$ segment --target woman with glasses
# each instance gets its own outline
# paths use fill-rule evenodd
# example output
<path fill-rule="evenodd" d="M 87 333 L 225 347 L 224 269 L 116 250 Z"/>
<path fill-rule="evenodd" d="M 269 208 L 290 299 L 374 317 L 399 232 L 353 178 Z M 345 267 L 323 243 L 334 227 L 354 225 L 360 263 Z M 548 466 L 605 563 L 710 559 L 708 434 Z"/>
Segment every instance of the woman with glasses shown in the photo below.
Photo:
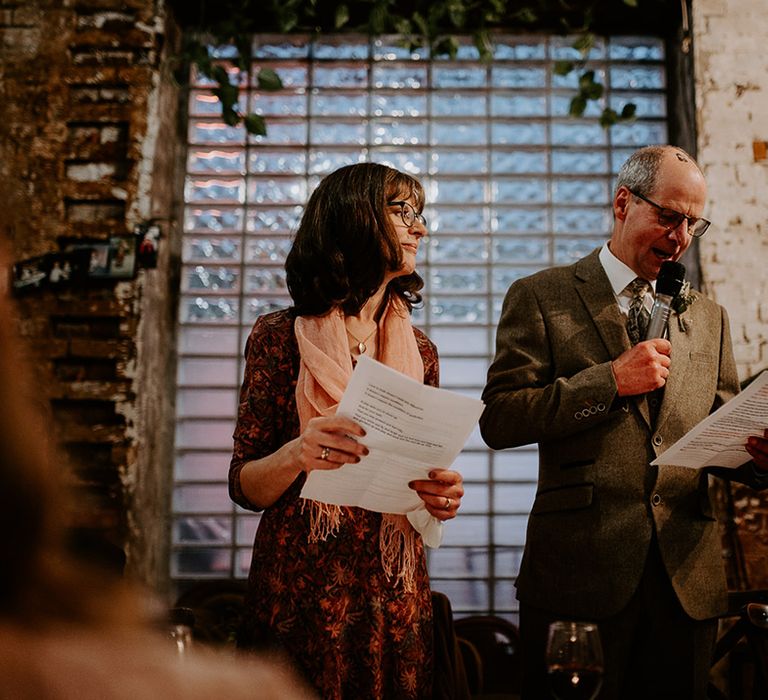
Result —
<path fill-rule="evenodd" d="M 309 199 L 285 266 L 293 307 L 259 317 L 246 344 L 246 362 L 229 477 L 231 498 L 242 508 L 262 512 L 253 550 L 248 593 L 239 644 L 248 648 L 273 647 L 287 653 L 323 698 L 423 698 L 431 696 L 433 637 L 431 598 L 422 539 L 403 515 L 381 514 L 354 507 L 339 507 L 300 498 L 300 492 L 309 471 L 357 463 L 367 452 L 364 429 L 352 420 L 334 414 L 358 358 L 365 354 L 429 386 L 438 384 L 438 363 L 435 345 L 409 321 L 412 307 L 419 302 L 423 281 L 416 272 L 416 254 L 427 229 L 421 212 L 425 197 L 421 185 L 408 175 L 379 164 L 359 164 L 342 168 L 325 177 Z M 442 521 L 455 517 L 463 494 L 462 478 L 456 471 L 434 468 L 427 479 L 410 483 L 430 514 Z"/>

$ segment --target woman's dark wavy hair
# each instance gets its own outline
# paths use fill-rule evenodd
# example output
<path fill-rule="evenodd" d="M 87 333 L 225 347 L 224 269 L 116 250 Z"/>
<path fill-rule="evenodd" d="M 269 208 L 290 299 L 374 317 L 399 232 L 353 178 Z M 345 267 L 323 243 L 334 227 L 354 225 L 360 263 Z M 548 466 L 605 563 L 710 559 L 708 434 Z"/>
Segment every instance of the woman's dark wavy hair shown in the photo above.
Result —
<path fill-rule="evenodd" d="M 287 283 L 296 315 L 323 315 L 336 306 L 348 315 L 358 313 L 366 301 L 379 289 L 387 272 L 399 269 L 403 261 L 402 250 L 397 234 L 388 217 L 387 201 L 413 198 L 420 212 L 424 202 L 423 188 L 417 180 L 395 169 L 377 163 L 363 163 L 343 167 L 326 176 L 312 194 L 306 206 L 293 244 L 286 261 Z M 421 301 L 422 278 L 416 272 L 393 279 L 388 286 L 388 296 L 395 295 L 401 298 L 409 310 Z"/>

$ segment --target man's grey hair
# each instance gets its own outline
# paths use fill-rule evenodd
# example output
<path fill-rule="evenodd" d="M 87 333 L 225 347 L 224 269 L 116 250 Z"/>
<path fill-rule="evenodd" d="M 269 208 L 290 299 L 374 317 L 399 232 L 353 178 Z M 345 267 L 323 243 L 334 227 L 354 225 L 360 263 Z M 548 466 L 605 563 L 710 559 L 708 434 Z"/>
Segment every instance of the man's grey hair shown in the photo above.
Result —
<path fill-rule="evenodd" d="M 671 150 L 680 161 L 693 163 L 698 169 L 695 159 L 682 149 L 674 146 L 655 145 L 644 147 L 634 152 L 622 166 L 618 174 L 613 196 L 623 186 L 632 191 L 645 196 L 650 196 L 654 192 L 661 163 L 665 154 Z"/>

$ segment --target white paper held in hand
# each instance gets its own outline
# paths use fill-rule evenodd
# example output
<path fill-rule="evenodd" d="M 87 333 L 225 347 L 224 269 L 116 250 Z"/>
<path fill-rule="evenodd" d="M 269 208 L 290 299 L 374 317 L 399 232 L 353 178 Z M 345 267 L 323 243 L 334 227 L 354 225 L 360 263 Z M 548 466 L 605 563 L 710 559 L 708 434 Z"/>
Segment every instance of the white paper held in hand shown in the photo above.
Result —
<path fill-rule="evenodd" d="M 763 431 L 768 427 L 768 371 L 764 371 L 741 392 L 697 425 L 653 461 L 651 465 L 665 465 L 689 467 L 698 469 L 710 466 L 736 468 L 750 460 L 750 456 L 744 447 L 749 436 L 763 435 Z"/>
<path fill-rule="evenodd" d="M 360 356 L 336 413 L 350 417 L 364 427 L 366 435 L 361 441 L 370 451 L 357 464 L 346 464 L 335 470 L 314 470 L 309 473 L 301 493 L 302 497 L 336 505 L 355 506 L 382 513 L 405 514 L 423 508 L 423 502 L 407 484 L 414 479 L 426 479 L 430 470 L 435 467 L 449 468 L 476 425 L 483 408 L 482 401 L 441 389 L 424 385 L 366 356 Z M 415 528 L 423 534 L 428 545 L 429 528 L 423 516 L 414 514 L 410 519 Z"/>

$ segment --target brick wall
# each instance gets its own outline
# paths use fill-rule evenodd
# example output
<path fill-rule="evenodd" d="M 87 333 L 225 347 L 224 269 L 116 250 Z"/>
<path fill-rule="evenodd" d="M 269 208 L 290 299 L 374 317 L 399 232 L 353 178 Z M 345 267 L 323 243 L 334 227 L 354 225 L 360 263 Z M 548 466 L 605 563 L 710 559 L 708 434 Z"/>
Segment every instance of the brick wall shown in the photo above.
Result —
<path fill-rule="evenodd" d="M 27 341 L 50 407 L 54 427 L 70 464 L 62 469 L 62 479 L 74 478 L 83 498 L 74 523 L 94 541 L 105 541 L 128 555 L 129 567 L 138 578 L 162 589 L 167 576 L 167 513 L 172 447 L 173 366 L 167 350 L 172 341 L 175 280 L 170 273 L 175 165 L 176 93 L 169 81 L 161 79 L 161 56 L 169 38 L 156 2 L 149 0 L 86 0 L 76 3 L 36 1 L 0 3 L 0 98 L 4 110 L 0 126 L 0 178 L 2 182 L 3 232 L 10 238 L 15 260 L 59 251 L 65 244 L 131 233 L 136 223 L 152 218 L 160 219 L 164 237 L 158 269 L 141 271 L 135 281 L 94 281 L 55 291 L 48 289 L 29 293 L 20 299 L 21 331 Z"/>
<path fill-rule="evenodd" d="M 701 261 L 705 290 L 729 310 L 736 357 L 742 380 L 768 367 L 768 163 L 763 151 L 768 135 L 768 59 L 768 7 L 765 2 L 746 2 L 742 0 L 693 0 L 699 161 L 708 179 L 713 230 L 701 240 Z M 768 499 L 745 488 L 733 488 L 731 505 L 736 536 L 731 542 L 734 564 L 731 577 L 742 587 L 768 587 Z"/>

